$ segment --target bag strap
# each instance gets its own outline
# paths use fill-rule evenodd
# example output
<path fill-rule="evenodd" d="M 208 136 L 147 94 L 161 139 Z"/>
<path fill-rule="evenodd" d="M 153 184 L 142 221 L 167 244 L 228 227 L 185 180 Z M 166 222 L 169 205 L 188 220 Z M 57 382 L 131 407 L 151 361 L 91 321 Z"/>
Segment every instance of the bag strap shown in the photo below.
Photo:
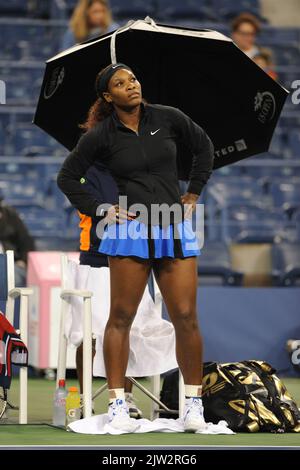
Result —
<path fill-rule="evenodd" d="M 268 397 L 272 411 L 277 418 L 282 422 L 284 426 L 284 430 L 291 430 L 293 426 L 286 416 L 282 408 L 283 407 L 288 410 L 291 414 L 295 426 L 297 423 L 295 416 L 292 409 L 286 404 L 282 402 L 278 394 L 278 391 L 273 379 L 272 375 L 267 373 L 266 371 L 262 369 L 259 363 L 252 361 L 245 361 L 248 365 L 259 377 L 263 383 L 268 392 Z"/>

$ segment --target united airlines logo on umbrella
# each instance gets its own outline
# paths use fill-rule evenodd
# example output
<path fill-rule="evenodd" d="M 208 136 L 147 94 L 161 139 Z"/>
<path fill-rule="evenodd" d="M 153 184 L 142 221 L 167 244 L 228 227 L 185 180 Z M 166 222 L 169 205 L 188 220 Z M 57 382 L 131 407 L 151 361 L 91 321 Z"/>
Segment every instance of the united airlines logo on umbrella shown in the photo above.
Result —
<path fill-rule="evenodd" d="M 57 90 L 58 88 L 62 83 L 64 79 L 65 75 L 65 68 L 61 66 L 62 67 L 56 67 L 53 71 L 51 75 L 49 80 L 46 83 L 44 89 L 44 98 L 47 99 L 51 98 Z"/>
<path fill-rule="evenodd" d="M 275 99 L 272 93 L 271 93 L 267 91 L 265 92 L 258 92 L 255 97 L 254 102 L 254 110 L 257 112 L 258 116 L 257 116 L 259 121 L 264 124 L 269 121 L 271 121 L 275 114 L 276 106 Z"/>

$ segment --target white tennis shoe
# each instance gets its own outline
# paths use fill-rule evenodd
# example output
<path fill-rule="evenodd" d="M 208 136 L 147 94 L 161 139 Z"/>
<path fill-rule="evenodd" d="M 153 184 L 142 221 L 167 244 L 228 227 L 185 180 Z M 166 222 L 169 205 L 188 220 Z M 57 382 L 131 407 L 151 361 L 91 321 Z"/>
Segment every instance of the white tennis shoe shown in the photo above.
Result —
<path fill-rule="evenodd" d="M 206 423 L 204 417 L 204 411 L 201 397 L 192 397 L 186 399 L 184 411 L 183 416 L 184 431 L 189 432 L 195 432 L 200 429 L 206 426 Z"/>
<path fill-rule="evenodd" d="M 130 417 L 127 405 L 125 401 L 121 399 L 116 399 L 113 403 L 109 404 L 108 413 L 109 420 L 109 424 L 116 429 L 132 433 L 136 431 L 140 426 L 135 419 L 131 418 Z"/>

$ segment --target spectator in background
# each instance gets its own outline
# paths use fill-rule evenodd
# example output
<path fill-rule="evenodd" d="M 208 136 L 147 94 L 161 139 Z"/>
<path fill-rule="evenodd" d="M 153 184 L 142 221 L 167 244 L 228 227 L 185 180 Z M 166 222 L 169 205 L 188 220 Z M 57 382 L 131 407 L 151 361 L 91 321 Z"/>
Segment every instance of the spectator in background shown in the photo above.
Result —
<path fill-rule="evenodd" d="M 260 53 L 259 53 L 253 57 L 253 61 L 266 72 L 269 76 L 275 80 L 277 80 L 278 76 L 276 72 L 273 69 L 272 54 L 271 56 L 268 49 L 261 49 Z"/>
<path fill-rule="evenodd" d="M 278 77 L 274 69 L 273 55 L 270 49 L 257 45 L 257 37 L 261 29 L 261 25 L 258 19 L 252 13 L 242 13 L 234 18 L 231 25 L 232 29 L 232 39 L 237 46 L 251 59 L 255 61 L 259 66 L 265 70 L 268 75 L 275 79 Z"/>
<path fill-rule="evenodd" d="M 249 13 L 242 13 L 234 18 L 231 25 L 232 27 L 232 39 L 239 48 L 251 59 L 260 52 L 260 48 L 256 43 L 257 36 L 261 29 L 260 23 L 258 19 L 253 15 Z"/>
<path fill-rule="evenodd" d="M 27 256 L 29 251 L 33 251 L 35 248 L 33 239 L 29 233 L 28 230 L 19 216 L 15 209 L 7 205 L 3 201 L 3 195 L 0 191 L 0 253 L 3 253 L 7 250 L 14 250 L 15 266 L 15 285 L 18 287 L 24 287 L 26 283 Z"/>
<path fill-rule="evenodd" d="M 75 8 L 70 20 L 69 27 L 63 38 L 61 46 L 62 50 L 64 50 L 76 44 L 109 32 L 119 27 L 119 25 L 112 20 L 112 13 L 107 0 L 79 0 L 77 5 Z"/>

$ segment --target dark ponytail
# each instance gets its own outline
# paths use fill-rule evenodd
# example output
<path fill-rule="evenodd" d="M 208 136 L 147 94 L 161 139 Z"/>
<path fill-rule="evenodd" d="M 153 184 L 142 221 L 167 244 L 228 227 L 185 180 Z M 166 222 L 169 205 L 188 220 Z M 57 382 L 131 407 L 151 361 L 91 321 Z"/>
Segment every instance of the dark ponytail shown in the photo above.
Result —
<path fill-rule="evenodd" d="M 94 127 L 97 123 L 101 121 L 107 117 L 112 113 L 113 109 L 113 105 L 102 98 L 98 98 L 89 109 L 87 118 L 85 122 L 81 124 L 79 124 L 79 127 L 85 131 L 86 131 Z"/>
<path fill-rule="evenodd" d="M 102 97 L 98 97 L 98 98 L 89 109 L 86 121 L 78 126 L 86 131 L 94 127 L 97 123 L 101 121 L 107 117 L 112 114 L 113 108 L 113 104 L 108 102 Z M 102 76 L 110 66 L 109 64 L 108 66 L 100 70 L 96 77 L 95 86 L 96 91 L 98 89 L 97 85 Z"/>

